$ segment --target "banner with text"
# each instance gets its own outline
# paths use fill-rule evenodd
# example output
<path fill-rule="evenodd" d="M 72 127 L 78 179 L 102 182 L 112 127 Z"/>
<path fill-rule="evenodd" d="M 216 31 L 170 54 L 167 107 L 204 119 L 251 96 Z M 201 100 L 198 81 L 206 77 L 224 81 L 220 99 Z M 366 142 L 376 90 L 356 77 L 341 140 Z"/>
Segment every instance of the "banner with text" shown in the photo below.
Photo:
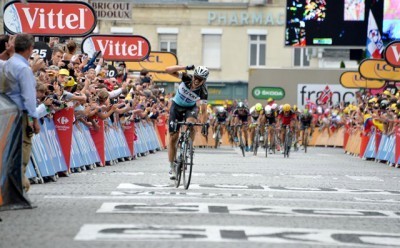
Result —
<path fill-rule="evenodd" d="M 314 103 L 318 105 L 323 103 L 317 101 L 320 97 L 327 85 L 325 84 L 298 84 L 297 89 L 297 106 L 302 109 L 307 103 L 307 99 Z M 355 94 L 357 90 L 353 89 L 347 89 L 342 86 L 343 85 L 335 84 L 334 85 L 330 84 L 329 87 L 332 93 L 332 96 L 328 104 L 335 104 L 341 102 L 351 102 L 355 101 Z"/>

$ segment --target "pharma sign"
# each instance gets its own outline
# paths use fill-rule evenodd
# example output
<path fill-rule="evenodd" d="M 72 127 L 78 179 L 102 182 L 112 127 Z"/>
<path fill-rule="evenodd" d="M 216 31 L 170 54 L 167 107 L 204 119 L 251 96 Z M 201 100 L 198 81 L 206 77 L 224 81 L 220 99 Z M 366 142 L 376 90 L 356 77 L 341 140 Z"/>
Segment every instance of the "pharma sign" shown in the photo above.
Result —
<path fill-rule="evenodd" d="M 255 99 L 263 99 L 265 100 L 269 98 L 273 98 L 275 100 L 280 100 L 284 98 L 285 94 L 285 92 L 283 88 L 277 87 L 256 87 L 252 89 L 252 94 Z"/>
<path fill-rule="evenodd" d="M 85 38 L 82 43 L 82 51 L 88 54 L 93 54 L 97 51 L 102 51 L 102 55 L 105 60 L 116 61 L 141 61 L 145 59 L 149 56 L 151 48 L 149 41 L 145 38 L 141 36 L 135 35 L 92 35 Z"/>
<path fill-rule="evenodd" d="M 101 2 L 96 1 L 92 1 L 91 4 L 95 11 L 99 20 L 131 20 L 132 18 L 132 3 L 122 2 L 112 2 L 108 1 L 108 2 L 105 1 Z"/>
<path fill-rule="evenodd" d="M 97 24 L 96 15 L 90 5 L 84 2 L 39 1 L 29 2 L 25 4 L 20 1 L 14 1 L 5 5 L 3 18 L 5 31 L 12 34 L 21 33 L 27 33 L 38 36 L 78 36 L 82 37 L 92 32 Z"/>

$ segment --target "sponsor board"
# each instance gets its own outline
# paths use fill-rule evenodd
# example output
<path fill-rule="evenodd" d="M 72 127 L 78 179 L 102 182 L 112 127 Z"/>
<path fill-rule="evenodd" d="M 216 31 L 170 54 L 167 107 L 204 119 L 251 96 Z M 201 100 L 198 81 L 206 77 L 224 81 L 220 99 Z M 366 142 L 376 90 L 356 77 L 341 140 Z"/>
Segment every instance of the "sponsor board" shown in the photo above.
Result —
<path fill-rule="evenodd" d="M 400 67 L 400 41 L 394 41 L 387 45 L 387 46 L 384 52 L 384 55 L 386 62 L 394 67 Z"/>
<path fill-rule="evenodd" d="M 13 1 L 5 5 L 3 17 L 5 31 L 11 34 L 22 33 L 28 33 L 37 36 L 78 36 L 82 37 L 92 32 L 96 26 L 97 20 L 96 14 L 91 6 L 85 2 L 71 1 L 66 2 L 54 1 L 35 1 L 24 3 L 20 1 Z"/>
<path fill-rule="evenodd" d="M 280 100 L 284 98 L 285 96 L 285 92 L 283 88 L 279 87 L 254 87 L 252 91 L 252 96 L 256 99 L 261 99 L 265 100 L 269 98 L 271 98 L 275 100 Z"/>
<path fill-rule="evenodd" d="M 93 8 L 94 8 L 96 13 L 99 20 L 131 20 L 132 18 L 132 8 L 133 4 L 131 3 L 124 2 L 96 1 L 90 1 Z"/>
<path fill-rule="evenodd" d="M 126 62 L 126 68 L 131 71 L 140 71 L 144 69 L 148 70 L 152 76 L 154 82 L 180 82 L 180 79 L 169 74 L 165 73 L 165 68 L 170 67 L 168 66 L 178 65 L 178 59 L 174 53 L 157 51 L 155 52 L 151 51 L 148 57 L 142 61 L 136 62 Z"/>
<path fill-rule="evenodd" d="M 385 81 L 381 80 L 366 79 L 362 77 L 360 73 L 358 72 L 348 71 L 350 72 L 345 72 L 341 74 L 340 81 L 340 83 L 343 87 L 348 88 L 358 88 L 375 89 L 379 89 L 385 86 Z"/>
<path fill-rule="evenodd" d="M 359 71 L 361 75 L 365 78 L 370 79 L 374 79 L 392 81 L 400 81 L 400 68 L 397 68 L 390 65 L 384 60 L 378 59 L 365 59 L 360 63 L 359 67 Z"/>
<path fill-rule="evenodd" d="M 105 60 L 114 61 L 141 61 L 145 59 L 149 56 L 151 48 L 148 40 L 144 37 L 136 35 L 90 35 L 85 38 L 82 43 L 82 51 L 90 55 L 95 53 L 97 51 L 102 51 L 102 56 Z"/>
<path fill-rule="evenodd" d="M 322 104 L 318 100 L 321 95 L 324 91 L 326 84 L 298 84 L 297 87 L 298 96 L 297 97 L 297 106 L 302 109 L 307 103 L 307 98 L 312 102 L 318 104 Z M 334 85 L 329 85 L 330 89 L 332 93 L 332 96 L 329 103 L 334 104 L 341 102 L 352 102 L 356 100 L 355 95 L 357 90 L 349 89 L 344 88 L 341 84 L 336 84 Z"/>

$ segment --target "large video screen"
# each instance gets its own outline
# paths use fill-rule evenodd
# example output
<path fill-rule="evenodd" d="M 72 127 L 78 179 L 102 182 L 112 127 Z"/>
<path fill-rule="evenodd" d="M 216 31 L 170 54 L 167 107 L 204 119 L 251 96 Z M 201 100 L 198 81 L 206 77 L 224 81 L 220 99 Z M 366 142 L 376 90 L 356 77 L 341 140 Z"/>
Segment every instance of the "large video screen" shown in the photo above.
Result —
<path fill-rule="evenodd" d="M 382 38 L 385 44 L 386 43 L 387 43 L 394 40 L 400 40 L 400 0 L 385 0 L 384 4 L 384 8 L 382 30 L 383 31 Z"/>
<path fill-rule="evenodd" d="M 382 26 L 383 6 L 383 0 L 287 0 L 286 18 L 285 41 L 286 46 L 343 46 L 361 47 L 366 46 L 368 19 L 368 14 L 371 9 L 377 22 L 378 28 Z M 393 2 L 400 2 L 400 0 L 390 0 Z"/>

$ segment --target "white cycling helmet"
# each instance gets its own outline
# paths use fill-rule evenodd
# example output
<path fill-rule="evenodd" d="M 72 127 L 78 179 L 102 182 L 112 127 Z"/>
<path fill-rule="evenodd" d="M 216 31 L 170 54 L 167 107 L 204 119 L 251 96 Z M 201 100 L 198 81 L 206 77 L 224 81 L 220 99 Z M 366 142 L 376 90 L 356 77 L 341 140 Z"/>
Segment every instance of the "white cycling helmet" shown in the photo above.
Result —
<path fill-rule="evenodd" d="M 271 114 L 272 110 L 272 107 L 269 105 L 268 104 L 265 108 L 265 113 L 267 114 Z"/>
<path fill-rule="evenodd" d="M 208 68 L 207 68 L 203 66 L 197 66 L 194 71 L 194 75 L 200 77 L 204 79 L 208 79 L 207 78 L 209 74 L 209 72 Z"/>
<path fill-rule="evenodd" d="M 273 104 L 272 105 L 272 109 L 275 110 L 278 106 L 279 105 L 275 103 Z"/>
<path fill-rule="evenodd" d="M 220 112 L 224 112 L 224 110 L 225 110 L 223 106 L 218 106 L 217 108 L 217 112 L 222 113 Z"/>

